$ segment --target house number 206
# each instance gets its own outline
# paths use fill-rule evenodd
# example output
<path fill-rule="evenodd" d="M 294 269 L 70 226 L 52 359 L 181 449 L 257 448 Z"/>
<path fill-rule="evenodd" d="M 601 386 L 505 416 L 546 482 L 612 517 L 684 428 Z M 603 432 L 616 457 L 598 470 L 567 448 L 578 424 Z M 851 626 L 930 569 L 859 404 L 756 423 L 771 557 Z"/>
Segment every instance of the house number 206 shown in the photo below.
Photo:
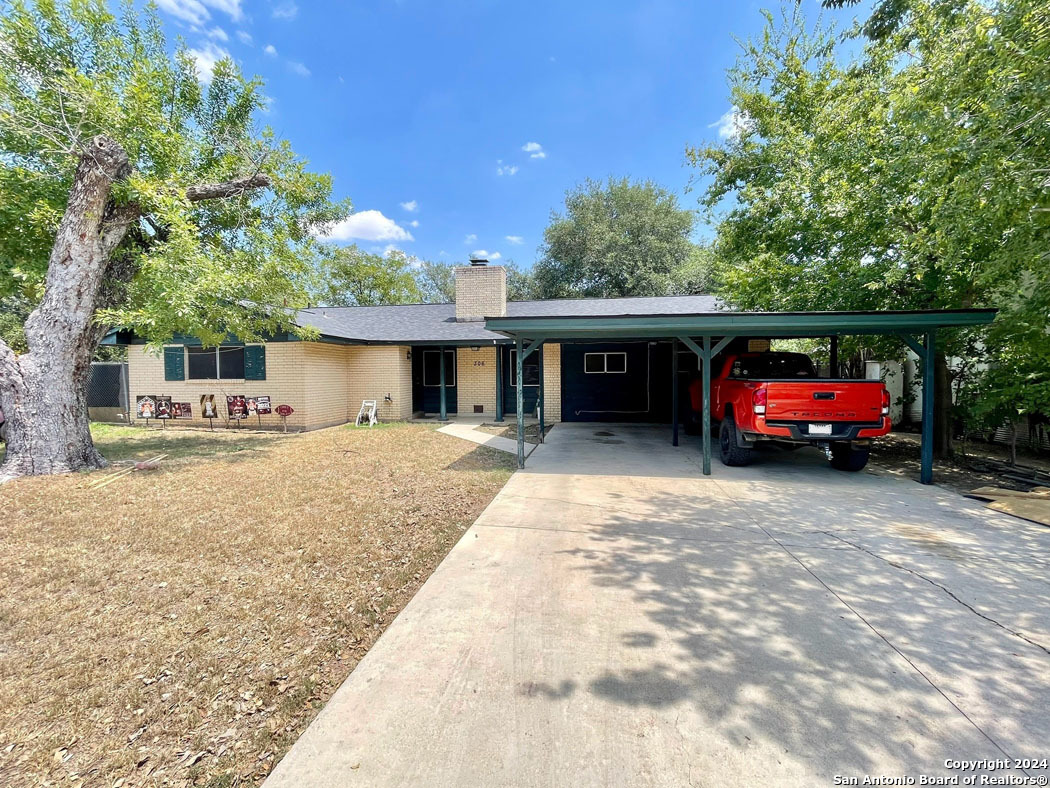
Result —
<path fill-rule="evenodd" d="M 477 367 L 481 367 L 485 366 L 485 361 L 474 361 L 474 366 Z"/>

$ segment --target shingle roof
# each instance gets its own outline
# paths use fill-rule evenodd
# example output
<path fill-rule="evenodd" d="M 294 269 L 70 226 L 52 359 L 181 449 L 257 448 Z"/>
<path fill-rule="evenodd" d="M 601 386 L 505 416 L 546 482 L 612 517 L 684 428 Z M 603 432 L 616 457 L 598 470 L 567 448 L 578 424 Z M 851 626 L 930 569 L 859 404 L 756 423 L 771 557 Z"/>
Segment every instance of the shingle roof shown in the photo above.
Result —
<path fill-rule="evenodd" d="M 504 336 L 485 330 L 483 322 L 457 322 L 455 318 L 455 304 L 421 304 L 390 306 L 320 307 L 299 311 L 297 321 L 300 325 L 313 327 L 325 336 L 359 342 L 412 344 L 437 342 L 458 343 L 506 341 Z M 595 316 L 695 314 L 718 311 L 720 302 L 712 295 L 595 299 L 561 299 L 507 302 L 507 317 L 539 316 L 558 317 L 574 315 Z"/>

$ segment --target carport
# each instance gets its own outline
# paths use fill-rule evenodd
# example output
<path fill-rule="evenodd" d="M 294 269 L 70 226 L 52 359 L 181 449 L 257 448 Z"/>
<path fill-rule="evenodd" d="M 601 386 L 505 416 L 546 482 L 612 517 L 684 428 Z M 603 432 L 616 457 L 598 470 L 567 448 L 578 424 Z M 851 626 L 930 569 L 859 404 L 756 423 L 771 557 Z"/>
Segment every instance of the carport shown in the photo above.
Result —
<path fill-rule="evenodd" d="M 735 338 L 759 337 L 772 339 L 831 337 L 833 358 L 837 352 L 837 338 L 844 335 L 896 335 L 918 355 L 923 368 L 921 458 L 920 482 L 931 484 L 933 460 L 934 368 L 937 346 L 937 334 L 940 329 L 990 324 L 996 315 L 996 309 L 949 310 L 816 312 L 716 312 L 672 315 L 564 316 L 531 316 L 486 318 L 486 328 L 515 341 L 518 467 L 525 467 L 522 362 L 548 342 L 659 340 L 681 343 L 698 355 L 703 387 L 702 440 L 703 474 L 711 474 L 711 445 L 710 402 L 711 360 Z M 678 445 L 678 384 L 672 385 L 672 443 Z M 541 375 L 539 391 L 540 435 L 543 440 L 543 381 Z M 677 379 L 677 353 L 672 353 L 674 372 Z"/>

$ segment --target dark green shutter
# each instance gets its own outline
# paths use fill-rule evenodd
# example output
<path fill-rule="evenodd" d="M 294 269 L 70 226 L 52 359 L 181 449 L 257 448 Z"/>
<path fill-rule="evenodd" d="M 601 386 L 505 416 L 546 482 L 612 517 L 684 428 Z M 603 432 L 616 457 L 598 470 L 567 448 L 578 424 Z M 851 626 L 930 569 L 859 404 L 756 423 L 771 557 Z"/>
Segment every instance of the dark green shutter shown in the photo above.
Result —
<path fill-rule="evenodd" d="M 244 380 L 266 380 L 266 370 L 265 345 L 249 345 L 244 347 L 244 365 L 245 369 Z"/>
<path fill-rule="evenodd" d="M 182 346 L 176 347 L 164 347 L 164 372 L 166 381 L 180 381 L 185 380 L 185 352 Z"/>

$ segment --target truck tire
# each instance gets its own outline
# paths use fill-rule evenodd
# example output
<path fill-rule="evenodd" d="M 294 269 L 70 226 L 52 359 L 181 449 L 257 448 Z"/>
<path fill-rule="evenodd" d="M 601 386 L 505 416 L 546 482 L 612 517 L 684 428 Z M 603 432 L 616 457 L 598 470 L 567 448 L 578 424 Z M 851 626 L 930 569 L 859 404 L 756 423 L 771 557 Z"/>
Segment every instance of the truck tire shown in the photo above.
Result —
<path fill-rule="evenodd" d="M 727 413 L 721 422 L 719 432 L 719 439 L 720 457 L 723 465 L 737 467 L 749 464 L 752 454 L 752 450 L 748 448 L 741 448 L 738 444 L 738 432 L 732 413 Z"/>
<path fill-rule="evenodd" d="M 847 442 L 837 442 L 831 444 L 831 464 L 833 468 L 844 471 L 855 472 L 862 470 L 867 464 L 871 450 L 867 448 L 854 448 Z"/>

